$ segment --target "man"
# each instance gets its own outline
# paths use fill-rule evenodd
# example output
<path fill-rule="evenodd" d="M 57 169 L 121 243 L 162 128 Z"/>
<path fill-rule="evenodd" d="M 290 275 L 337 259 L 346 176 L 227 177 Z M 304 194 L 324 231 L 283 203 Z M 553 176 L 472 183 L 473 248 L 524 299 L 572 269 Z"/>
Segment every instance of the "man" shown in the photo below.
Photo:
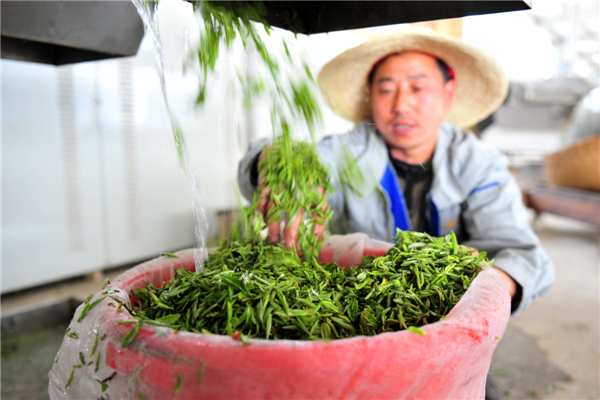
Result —
<path fill-rule="evenodd" d="M 512 298 L 512 312 L 518 315 L 549 288 L 555 279 L 551 262 L 529 224 L 519 187 L 508 170 L 505 157 L 470 133 L 459 129 L 471 126 L 491 114 L 506 98 L 508 83 L 501 69 L 494 60 L 479 50 L 454 39 L 426 31 L 410 31 L 376 39 L 342 53 L 327 64 L 319 74 L 319 84 L 325 101 L 339 115 L 357 123 L 349 134 L 327 137 L 319 145 L 319 154 L 323 163 L 329 165 L 332 183 L 338 190 L 327 198 L 335 214 L 329 228 L 334 233 L 363 232 L 376 239 L 391 240 L 397 229 L 423 231 L 438 237 L 454 231 L 460 243 L 484 251 L 495 261 L 496 270 L 502 277 Z M 252 145 L 248 153 L 240 163 L 239 179 L 241 192 L 250 200 L 257 187 L 257 161 L 266 140 Z M 344 186 L 341 177 L 347 151 L 351 153 L 364 178 L 361 184 Z M 261 212 L 267 213 L 269 198 L 263 198 Z M 272 240 L 279 239 L 278 228 L 272 227 Z M 288 232 L 286 245 L 291 244 Z"/>

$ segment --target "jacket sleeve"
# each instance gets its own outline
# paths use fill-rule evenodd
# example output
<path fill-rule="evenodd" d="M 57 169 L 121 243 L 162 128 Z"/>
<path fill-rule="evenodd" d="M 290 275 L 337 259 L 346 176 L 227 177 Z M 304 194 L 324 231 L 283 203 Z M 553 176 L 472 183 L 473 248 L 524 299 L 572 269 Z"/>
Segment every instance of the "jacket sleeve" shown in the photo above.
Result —
<path fill-rule="evenodd" d="M 518 303 L 513 305 L 513 314 L 517 315 L 529 307 L 533 301 L 545 293 L 555 281 L 554 267 L 549 257 L 541 245 L 530 224 L 519 187 L 511 173 L 508 171 L 506 159 L 503 155 L 496 154 L 491 163 L 478 176 L 482 177 L 472 189 L 463 205 L 462 217 L 467 233 L 468 240 L 462 244 L 487 252 L 490 259 L 494 259 L 495 266 L 501 269 L 511 276 L 520 287 L 520 303 L 517 295 L 513 300 Z"/>
<path fill-rule="evenodd" d="M 261 152 L 264 147 L 269 141 L 268 139 L 261 139 L 251 143 L 249 150 L 239 163 L 238 168 L 238 183 L 239 189 L 242 194 L 248 201 L 252 202 L 256 186 L 252 183 L 251 174 L 252 165 Z"/>

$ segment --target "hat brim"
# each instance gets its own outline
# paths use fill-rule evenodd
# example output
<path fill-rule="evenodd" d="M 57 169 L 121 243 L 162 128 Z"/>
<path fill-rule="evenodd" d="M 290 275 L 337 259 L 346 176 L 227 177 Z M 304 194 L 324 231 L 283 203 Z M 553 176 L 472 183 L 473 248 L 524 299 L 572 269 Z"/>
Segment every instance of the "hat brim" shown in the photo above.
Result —
<path fill-rule="evenodd" d="M 462 129 L 473 126 L 490 115 L 503 103 L 508 92 L 508 81 L 501 67 L 496 60 L 484 52 L 457 39 L 430 31 L 407 31 L 400 33 L 380 37 L 343 52 L 325 65 L 319 74 L 318 81 L 325 102 L 340 116 L 354 122 L 371 119 L 371 106 L 367 80 L 374 63 L 389 54 L 410 51 L 416 51 L 429 54 L 446 62 L 454 71 L 456 82 L 456 92 L 454 102 L 444 118 Z"/>

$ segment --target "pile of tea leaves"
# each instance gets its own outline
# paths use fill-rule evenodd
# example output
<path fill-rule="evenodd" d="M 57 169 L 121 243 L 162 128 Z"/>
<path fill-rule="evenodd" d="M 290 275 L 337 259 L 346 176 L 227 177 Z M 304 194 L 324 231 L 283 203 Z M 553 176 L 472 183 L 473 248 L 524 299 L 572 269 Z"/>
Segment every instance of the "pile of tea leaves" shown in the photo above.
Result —
<path fill-rule="evenodd" d="M 211 255 L 201 273 L 177 270 L 173 279 L 159 287 L 150 286 L 132 291 L 137 299 L 130 310 L 138 325 L 142 322 L 190 332 L 230 335 L 245 342 L 250 338 L 275 339 L 325 340 L 409 329 L 417 333 L 423 333 L 417 327 L 440 320 L 456 305 L 486 262 L 485 252 L 475 256 L 472 250 L 458 244 L 453 234 L 438 239 L 423 233 L 398 231 L 396 244 L 382 258 L 365 257 L 361 265 L 345 270 L 334 264 L 320 264 L 314 259 L 304 262 L 298 258 L 294 249 L 286 249 L 281 245 L 253 241 L 225 243 Z"/>

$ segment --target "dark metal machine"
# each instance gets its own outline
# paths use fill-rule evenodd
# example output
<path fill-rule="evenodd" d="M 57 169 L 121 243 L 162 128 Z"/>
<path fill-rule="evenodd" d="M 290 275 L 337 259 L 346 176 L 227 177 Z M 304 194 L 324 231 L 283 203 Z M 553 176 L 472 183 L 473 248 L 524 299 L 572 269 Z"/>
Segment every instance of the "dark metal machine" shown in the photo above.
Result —
<path fill-rule="evenodd" d="M 57 65 L 61 65 L 119 57 L 132 56 L 136 54 L 144 34 L 143 23 L 132 1 L 4 1 L 0 2 L 1 22 L 1 58 Z"/>
<path fill-rule="evenodd" d="M 59 65 L 135 55 L 143 36 L 143 24 L 131 1 L 8 1 L 4 0 L 0 2 L 1 24 L 1 58 Z M 531 0 L 508 0 L 501 1 L 265 1 L 267 21 L 273 26 L 308 34 L 402 23 L 461 17 L 471 15 L 484 14 L 531 9 Z"/>
<path fill-rule="evenodd" d="M 266 20 L 273 26 L 296 31 L 298 33 L 310 34 L 395 24 L 463 17 L 471 15 L 477 15 L 531 9 L 531 1 L 519 0 L 495 1 L 450 1 L 313 1 L 265 1 L 268 13 Z"/>

